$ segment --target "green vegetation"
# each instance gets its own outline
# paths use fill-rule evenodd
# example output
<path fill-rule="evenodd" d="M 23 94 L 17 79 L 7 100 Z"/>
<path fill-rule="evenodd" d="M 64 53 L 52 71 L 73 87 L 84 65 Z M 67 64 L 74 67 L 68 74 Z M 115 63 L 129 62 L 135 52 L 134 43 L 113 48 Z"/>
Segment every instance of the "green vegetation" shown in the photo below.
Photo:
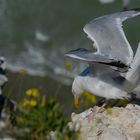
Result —
<path fill-rule="evenodd" d="M 34 88 L 26 91 L 26 95 L 24 99 L 19 103 L 18 108 L 18 113 L 15 114 L 15 126 L 18 128 L 16 134 L 17 139 L 36 140 L 52 140 L 50 139 L 57 140 L 78 140 L 79 136 L 79 131 L 76 131 L 69 128 L 68 125 L 69 120 L 65 118 L 64 117 L 61 113 L 61 110 L 62 108 L 55 100 L 47 98 L 46 96 L 41 96 L 38 90 Z"/>

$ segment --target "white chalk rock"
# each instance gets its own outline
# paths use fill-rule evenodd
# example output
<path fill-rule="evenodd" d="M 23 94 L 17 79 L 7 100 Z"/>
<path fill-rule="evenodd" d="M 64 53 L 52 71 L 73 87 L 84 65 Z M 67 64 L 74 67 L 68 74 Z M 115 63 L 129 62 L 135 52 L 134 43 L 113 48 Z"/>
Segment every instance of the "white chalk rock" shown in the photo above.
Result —
<path fill-rule="evenodd" d="M 140 139 L 140 106 L 136 105 L 128 104 L 125 108 L 121 107 L 114 107 L 110 109 L 107 109 L 103 112 L 94 114 L 93 118 L 89 121 L 87 116 L 91 113 L 91 110 L 90 109 L 86 111 L 79 114 L 72 114 L 72 120 L 71 125 L 77 123 L 79 124 L 81 133 L 81 140 L 136 140 Z"/>

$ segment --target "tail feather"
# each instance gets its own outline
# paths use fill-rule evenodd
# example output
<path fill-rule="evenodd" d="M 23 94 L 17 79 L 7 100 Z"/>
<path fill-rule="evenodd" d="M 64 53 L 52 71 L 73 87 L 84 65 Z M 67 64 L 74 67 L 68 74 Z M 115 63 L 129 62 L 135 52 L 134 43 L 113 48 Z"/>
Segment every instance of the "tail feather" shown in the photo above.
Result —
<path fill-rule="evenodd" d="M 130 71 L 128 71 L 126 75 L 126 79 L 132 83 L 135 88 L 138 84 L 140 80 L 140 42 L 139 42 L 137 50 L 135 56 L 131 65 L 131 67 Z"/>

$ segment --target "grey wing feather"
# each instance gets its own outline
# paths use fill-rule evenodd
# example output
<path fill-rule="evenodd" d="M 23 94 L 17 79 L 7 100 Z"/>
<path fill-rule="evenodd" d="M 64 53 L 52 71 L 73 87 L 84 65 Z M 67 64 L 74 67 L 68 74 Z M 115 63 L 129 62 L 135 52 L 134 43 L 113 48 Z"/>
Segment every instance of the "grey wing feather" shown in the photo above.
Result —
<path fill-rule="evenodd" d="M 132 83 L 133 83 L 134 86 L 138 86 L 137 85 L 140 81 L 140 43 L 139 43 L 135 56 L 133 62 L 132 62 L 130 71 L 126 74 L 126 78 Z"/>
<path fill-rule="evenodd" d="M 116 71 L 115 71 L 110 67 L 109 67 L 106 65 L 104 65 L 96 63 L 97 64 L 91 65 L 90 66 L 90 74 L 88 75 L 95 77 L 95 76 L 102 80 L 103 81 L 110 84 L 116 86 L 114 87 L 123 88 L 122 84 L 123 84 L 128 81 L 126 79 L 123 75 L 122 76 L 120 72 Z"/>
<path fill-rule="evenodd" d="M 91 52 L 89 50 L 83 49 L 76 49 L 78 50 L 73 50 L 66 54 L 64 55 L 67 57 L 68 57 L 84 61 L 90 63 L 98 63 L 107 65 L 112 66 L 114 66 L 118 68 L 118 71 L 122 72 L 126 72 L 129 68 L 128 66 L 124 64 L 119 61 L 117 61 L 110 57 L 106 55 L 102 55 L 97 53 Z M 112 69 L 116 69 L 114 68 L 112 67 Z"/>
<path fill-rule="evenodd" d="M 128 18 L 130 18 L 139 15 L 140 13 L 139 11 L 131 10 L 130 11 L 120 12 L 108 15 L 103 16 L 95 19 L 85 25 L 84 30 L 86 34 L 87 32 L 88 37 L 94 42 L 97 49 L 97 52 L 101 54 L 108 55 L 116 60 L 120 61 L 128 65 L 130 64 L 133 58 L 133 52 L 131 47 L 126 37 L 122 28 L 122 22 Z"/>
<path fill-rule="evenodd" d="M 85 49 L 76 49 L 78 50 L 73 50 L 69 52 L 66 54 L 64 55 L 67 57 L 68 57 L 84 61 L 91 63 L 89 62 L 99 62 L 110 63 L 114 60 L 110 58 L 99 54 L 97 54 L 93 52 L 91 52 Z"/>

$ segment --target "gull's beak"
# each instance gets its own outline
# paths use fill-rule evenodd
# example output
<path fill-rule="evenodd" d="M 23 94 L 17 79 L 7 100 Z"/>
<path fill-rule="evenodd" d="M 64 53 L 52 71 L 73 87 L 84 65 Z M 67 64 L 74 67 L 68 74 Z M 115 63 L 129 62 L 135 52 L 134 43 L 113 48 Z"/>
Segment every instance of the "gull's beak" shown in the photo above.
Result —
<path fill-rule="evenodd" d="M 76 110 L 78 110 L 79 101 L 78 100 L 78 96 L 74 96 L 74 105 Z"/>

